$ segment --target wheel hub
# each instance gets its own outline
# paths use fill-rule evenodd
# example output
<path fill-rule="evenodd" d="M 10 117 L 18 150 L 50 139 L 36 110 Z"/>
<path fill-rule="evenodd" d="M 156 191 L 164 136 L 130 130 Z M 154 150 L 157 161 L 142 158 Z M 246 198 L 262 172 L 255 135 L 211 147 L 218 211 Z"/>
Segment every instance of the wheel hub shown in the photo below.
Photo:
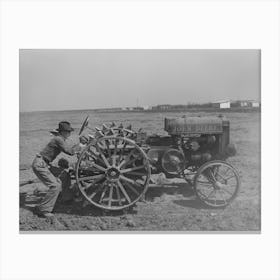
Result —
<path fill-rule="evenodd" d="M 118 180 L 120 175 L 120 171 L 117 168 L 111 167 L 107 169 L 106 174 L 108 180 L 110 181 L 114 181 Z"/>

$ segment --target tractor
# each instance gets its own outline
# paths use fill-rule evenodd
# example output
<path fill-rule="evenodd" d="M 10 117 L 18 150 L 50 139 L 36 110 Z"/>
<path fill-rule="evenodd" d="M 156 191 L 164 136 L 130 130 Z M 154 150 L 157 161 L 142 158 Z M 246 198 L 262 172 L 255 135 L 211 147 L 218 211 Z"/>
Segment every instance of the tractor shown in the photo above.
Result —
<path fill-rule="evenodd" d="M 89 127 L 89 116 L 85 118 L 78 135 L 84 134 L 86 129 L 89 130 L 87 143 L 80 153 L 73 172 L 73 176 L 80 191 L 90 204 L 105 210 L 121 210 L 131 207 L 141 199 L 143 199 L 151 181 L 151 174 L 165 173 L 166 178 L 181 178 L 191 185 L 196 196 L 203 204 L 214 208 L 225 207 L 230 204 L 237 195 L 240 185 L 240 179 L 237 171 L 232 165 L 226 162 L 227 158 L 236 155 L 236 147 L 230 143 L 230 122 L 220 115 L 215 117 L 191 116 L 185 116 L 174 118 L 164 118 L 164 129 L 167 135 L 149 135 L 141 130 L 135 132 L 131 126 L 126 127 L 112 123 L 108 125 L 104 124 L 100 127 L 93 128 Z"/>

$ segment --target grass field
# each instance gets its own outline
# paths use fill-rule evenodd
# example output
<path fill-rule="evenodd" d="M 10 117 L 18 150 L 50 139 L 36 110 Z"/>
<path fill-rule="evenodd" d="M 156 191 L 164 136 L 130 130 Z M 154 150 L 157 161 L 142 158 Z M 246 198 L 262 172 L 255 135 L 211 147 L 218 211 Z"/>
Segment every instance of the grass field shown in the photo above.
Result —
<path fill-rule="evenodd" d="M 55 208 L 56 216 L 64 226 L 65 230 L 94 231 L 106 230 L 111 231 L 238 231 L 261 231 L 261 208 L 260 193 L 261 189 L 260 132 L 260 112 L 224 112 L 223 114 L 230 120 L 231 130 L 231 142 L 236 144 L 238 153 L 235 157 L 229 158 L 229 162 L 238 170 L 241 180 L 241 187 L 238 195 L 231 205 L 224 209 L 213 209 L 203 206 L 196 200 L 190 187 L 184 181 L 176 180 L 155 179 L 158 183 L 149 187 L 145 201 L 138 202 L 133 209 L 126 212 L 106 213 L 89 205 L 85 207 L 78 203 L 66 206 L 58 203 Z M 84 117 L 88 114 L 90 118 L 90 123 L 92 127 L 113 121 L 125 124 L 131 123 L 134 129 L 142 128 L 149 133 L 163 133 L 163 117 L 168 116 L 176 116 L 193 114 L 206 115 L 215 115 L 215 112 L 180 113 L 176 112 L 163 114 L 159 113 L 122 113 L 114 114 L 110 113 L 94 114 L 90 111 L 65 111 L 61 112 L 51 112 L 21 113 L 20 120 L 20 181 L 36 178 L 30 169 L 31 163 L 35 155 L 50 139 L 49 130 L 57 127 L 57 123 L 62 120 L 69 120 L 77 129 L 72 138 L 73 142 L 77 141 L 77 131 Z M 25 204 L 20 203 L 20 230 L 24 231 L 35 230 L 56 230 L 56 228 L 43 219 L 35 216 Z M 30 201 L 38 199 L 37 190 L 44 190 L 44 186 L 40 183 L 23 186 L 19 189 L 21 197 Z M 69 160 L 75 161 L 74 157 Z"/>

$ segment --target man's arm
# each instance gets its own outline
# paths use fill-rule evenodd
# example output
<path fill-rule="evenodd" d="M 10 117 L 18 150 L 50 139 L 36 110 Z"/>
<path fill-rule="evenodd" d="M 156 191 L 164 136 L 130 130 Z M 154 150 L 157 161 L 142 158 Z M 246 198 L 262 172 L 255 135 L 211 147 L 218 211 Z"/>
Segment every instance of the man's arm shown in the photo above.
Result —
<path fill-rule="evenodd" d="M 80 143 L 76 144 L 73 146 L 72 147 L 66 144 L 66 143 L 61 137 L 57 137 L 57 144 L 63 153 L 70 155 L 74 155 L 74 154 L 79 152 L 85 147 L 88 142 L 88 140 L 85 136 L 81 136 L 79 139 Z"/>
<path fill-rule="evenodd" d="M 61 149 L 60 150 L 66 154 L 70 155 L 74 155 L 75 153 L 75 149 L 76 151 L 75 147 L 78 145 L 75 145 L 72 147 L 66 144 L 66 142 L 60 137 L 58 137 L 56 138 L 56 142 L 57 146 Z"/>

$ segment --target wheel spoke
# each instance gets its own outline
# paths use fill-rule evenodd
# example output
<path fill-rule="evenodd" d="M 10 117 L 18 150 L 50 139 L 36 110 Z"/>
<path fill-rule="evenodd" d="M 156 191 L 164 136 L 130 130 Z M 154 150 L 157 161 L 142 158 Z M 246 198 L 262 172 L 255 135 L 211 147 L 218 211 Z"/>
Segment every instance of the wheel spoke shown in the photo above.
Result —
<path fill-rule="evenodd" d="M 212 170 L 211 170 L 214 178 L 216 178 L 216 174 L 217 174 L 219 170 L 219 166 L 214 166 Z"/>
<path fill-rule="evenodd" d="M 105 140 L 105 141 L 107 148 L 109 158 L 112 159 L 111 149 L 110 148 L 110 144 L 109 140 Z"/>
<path fill-rule="evenodd" d="M 214 193 L 214 197 L 213 201 L 214 199 L 214 204 L 217 205 L 216 196 L 215 197 L 216 193 L 216 189 L 214 189 L 211 193 L 211 194 L 207 196 L 207 200 L 211 199 L 209 198 L 212 197 L 213 192 Z"/>
<path fill-rule="evenodd" d="M 123 163 L 125 164 L 121 164 L 121 167 L 125 167 L 126 166 L 134 163 L 137 159 L 138 158 L 134 158 L 126 162 Z"/>
<path fill-rule="evenodd" d="M 92 200 L 97 193 L 102 190 L 102 189 L 104 185 L 103 184 L 99 185 L 99 186 L 96 191 L 95 191 L 89 196 L 89 200 L 90 198 Z"/>
<path fill-rule="evenodd" d="M 94 156 L 96 156 L 94 157 L 98 156 L 97 152 L 98 154 L 96 147 L 94 146 L 88 146 L 90 147 L 86 150 L 89 152 Z M 93 149 L 94 150 L 91 149 L 92 147 Z"/>
<path fill-rule="evenodd" d="M 116 188 L 117 198 L 119 202 L 120 207 L 122 205 L 121 198 L 119 190 L 119 186 L 117 185 L 115 185 Z"/>
<path fill-rule="evenodd" d="M 227 193 L 230 194 L 231 197 L 233 194 L 231 192 L 224 188 L 219 189 L 222 190 L 222 191 Z"/>
<path fill-rule="evenodd" d="M 209 173 L 211 178 L 213 182 L 217 182 L 216 181 L 215 175 L 214 175 L 212 170 L 210 169 L 209 168 Z"/>
<path fill-rule="evenodd" d="M 220 189 L 219 191 L 222 197 L 222 199 L 223 199 L 225 204 L 227 204 L 227 200 L 225 198 L 223 194 L 223 190 Z"/>
<path fill-rule="evenodd" d="M 108 185 L 106 185 L 103 191 L 99 200 L 100 205 L 102 201 L 108 188 Z M 104 187 L 104 184 L 103 185 Z"/>
<path fill-rule="evenodd" d="M 111 166 L 110 165 L 104 154 L 98 145 L 96 145 L 97 148 L 99 153 L 100 153 L 102 159 L 107 167 Z"/>
<path fill-rule="evenodd" d="M 93 185 L 94 187 L 94 183 L 92 183 L 85 185 L 81 185 L 83 188 L 83 190 L 86 190 L 92 187 Z"/>
<path fill-rule="evenodd" d="M 119 139 L 115 138 L 114 152 L 114 156 L 118 155 L 117 154 L 118 144 L 118 140 Z"/>
<path fill-rule="evenodd" d="M 100 174 L 98 175 L 90 176 L 78 178 L 79 183 L 81 181 L 92 180 L 96 181 L 94 180 L 99 180 L 105 177 L 105 174 Z"/>
<path fill-rule="evenodd" d="M 123 184 L 125 184 L 125 186 L 126 186 L 135 194 L 138 196 L 141 194 L 129 183 L 127 182 Z"/>
<path fill-rule="evenodd" d="M 103 172 L 107 171 L 106 170 L 105 168 L 95 163 L 91 163 L 92 166 L 99 170 Z"/>
<path fill-rule="evenodd" d="M 226 181 L 226 179 L 218 172 L 215 174 L 220 177 L 223 181 Z"/>
<path fill-rule="evenodd" d="M 131 200 L 124 188 L 120 181 L 118 181 L 118 185 L 123 194 L 129 203 L 131 203 Z"/>
<path fill-rule="evenodd" d="M 97 158 L 95 154 L 94 154 L 90 149 L 86 151 L 85 154 L 86 154 L 90 157 L 95 160 L 97 160 Z"/>
<path fill-rule="evenodd" d="M 230 170 L 232 169 L 228 167 L 224 174 L 226 176 L 229 170 Z"/>
<path fill-rule="evenodd" d="M 113 192 L 113 186 L 110 186 L 109 197 L 108 206 L 111 207 Z"/>
<path fill-rule="evenodd" d="M 212 195 L 212 194 L 216 192 L 215 188 L 214 190 L 210 192 L 210 194 L 206 196 L 206 199 L 209 199 Z"/>
<path fill-rule="evenodd" d="M 132 184 L 142 188 L 142 185 L 133 180 L 122 175 L 120 175 L 119 179 L 120 177 L 120 179 Z"/>
<path fill-rule="evenodd" d="M 125 158 L 122 162 L 121 161 L 118 167 L 120 169 L 125 163 L 127 165 L 129 162 L 129 160 L 133 153 L 133 150 L 131 150 L 129 154 L 127 156 L 128 162 Z"/>
<path fill-rule="evenodd" d="M 114 142 L 114 151 L 112 157 L 112 165 L 115 166 L 116 166 L 117 151 L 118 147 L 118 140 L 116 137 L 114 140 L 115 144 Z"/>
<path fill-rule="evenodd" d="M 93 187 L 98 184 L 99 185 L 102 183 L 104 183 L 104 181 L 102 182 L 99 181 L 103 179 L 99 179 L 98 181 L 95 181 L 85 185 L 85 187 L 82 183 L 81 185 L 84 191 L 88 190 L 89 188 Z"/>
<path fill-rule="evenodd" d="M 126 173 L 141 169 L 145 168 L 145 166 L 143 165 L 139 166 L 133 167 L 132 168 L 124 169 L 120 170 L 121 173 Z"/>
<path fill-rule="evenodd" d="M 101 152 L 98 150 L 102 150 L 100 149 L 105 150 L 106 150 L 106 145 L 103 144 L 105 143 L 101 143 L 99 141 L 96 145 L 96 147 L 99 153 Z"/>
<path fill-rule="evenodd" d="M 121 162 L 121 160 L 123 157 L 125 150 L 126 147 L 129 143 L 127 141 L 124 143 L 119 156 L 119 162 Z"/>
<path fill-rule="evenodd" d="M 116 156 L 114 154 L 112 157 L 112 165 L 115 166 L 116 166 Z"/>
<path fill-rule="evenodd" d="M 226 178 L 225 181 L 226 181 L 232 178 L 236 177 L 234 173 L 232 176 L 231 174 L 231 176 Z"/>

